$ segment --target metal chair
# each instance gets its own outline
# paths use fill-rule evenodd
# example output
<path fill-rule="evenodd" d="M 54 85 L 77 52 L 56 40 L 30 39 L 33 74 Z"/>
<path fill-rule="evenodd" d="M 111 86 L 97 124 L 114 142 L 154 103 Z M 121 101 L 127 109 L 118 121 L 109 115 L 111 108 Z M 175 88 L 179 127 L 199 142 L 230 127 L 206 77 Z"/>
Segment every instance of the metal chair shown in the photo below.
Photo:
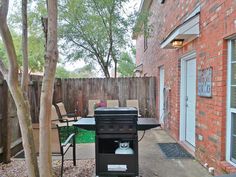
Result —
<path fill-rule="evenodd" d="M 61 171 L 61 177 L 63 176 L 64 157 L 64 156 L 69 149 L 70 148 L 72 148 L 73 154 L 72 152 L 73 156 L 73 165 L 76 166 L 76 146 L 75 137 L 76 133 L 70 133 L 70 135 L 68 130 L 67 131 L 67 135 L 65 139 L 64 137 L 64 141 L 62 135 L 62 130 L 63 128 L 68 129 L 68 126 L 66 125 L 65 127 L 65 123 L 58 123 L 60 124 L 56 124 L 58 132 L 59 137 L 60 151 L 60 155 L 62 156 Z"/>
<path fill-rule="evenodd" d="M 78 120 L 79 119 L 81 118 L 77 115 L 78 114 L 74 112 L 70 113 L 67 113 L 63 102 L 57 102 L 59 103 L 54 103 L 53 106 L 55 107 L 57 115 L 58 120 L 61 122 L 66 122 L 69 124 L 67 125 L 72 125 L 73 123 L 74 122 Z"/>
<path fill-rule="evenodd" d="M 88 100 L 88 113 L 87 117 L 94 117 L 94 108 L 95 104 L 99 103 L 101 101 L 99 100 Z"/>
<path fill-rule="evenodd" d="M 61 170 L 61 177 L 63 176 L 64 156 L 69 149 L 70 148 L 72 148 L 73 153 L 73 165 L 76 166 L 76 146 L 75 137 L 76 133 L 74 132 L 69 131 L 70 127 L 69 126 L 68 121 L 62 122 L 61 123 L 59 119 L 55 119 L 56 116 L 57 118 L 57 113 L 55 108 L 56 107 L 52 106 L 52 110 L 51 115 L 52 119 L 51 130 L 51 145 L 52 155 L 59 155 L 62 157 Z M 36 149 L 36 153 L 39 153 L 39 130 L 40 128 L 38 123 L 35 123 L 31 126 L 33 126 L 33 132 L 35 145 Z M 63 130 L 64 128 L 64 132 L 63 134 Z"/>
<path fill-rule="evenodd" d="M 142 117 L 141 116 L 139 112 L 139 104 L 138 100 L 134 99 L 132 100 L 126 100 L 126 106 L 129 107 L 135 107 L 138 111 L 138 117 Z"/>
<path fill-rule="evenodd" d="M 107 100 L 106 103 L 107 103 L 107 107 L 119 107 L 119 100 Z"/>

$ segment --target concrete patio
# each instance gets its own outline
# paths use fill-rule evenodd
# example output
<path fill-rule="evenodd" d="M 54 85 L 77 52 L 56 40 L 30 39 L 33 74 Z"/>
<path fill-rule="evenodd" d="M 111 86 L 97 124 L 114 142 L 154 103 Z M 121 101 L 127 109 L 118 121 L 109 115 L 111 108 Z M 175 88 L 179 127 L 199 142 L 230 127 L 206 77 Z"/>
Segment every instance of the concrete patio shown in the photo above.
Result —
<path fill-rule="evenodd" d="M 196 160 L 190 159 L 167 159 L 160 149 L 157 143 L 175 142 L 166 132 L 162 130 L 157 128 L 158 129 L 154 129 L 146 131 L 145 135 L 141 142 L 139 142 L 139 176 L 142 177 L 209 177 L 211 176 L 204 167 L 199 164 Z M 77 145 L 77 159 L 91 159 L 95 158 L 95 146 L 92 142 L 92 144 L 81 144 Z M 73 156 L 69 153 L 67 153 L 67 159 Z M 142 133 L 141 131 L 139 137 L 141 137 Z"/>

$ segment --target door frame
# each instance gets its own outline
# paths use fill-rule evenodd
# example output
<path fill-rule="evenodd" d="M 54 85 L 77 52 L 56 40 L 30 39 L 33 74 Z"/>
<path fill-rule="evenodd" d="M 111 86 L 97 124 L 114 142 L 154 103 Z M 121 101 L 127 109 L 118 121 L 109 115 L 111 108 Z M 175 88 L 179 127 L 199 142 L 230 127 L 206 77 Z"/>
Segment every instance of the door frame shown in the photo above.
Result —
<path fill-rule="evenodd" d="M 165 101 L 164 98 L 164 92 L 163 92 L 164 90 L 161 90 L 160 91 L 161 85 L 161 71 L 163 71 L 163 89 L 164 89 L 165 85 L 165 71 L 164 66 L 160 66 L 162 67 L 159 67 L 159 114 L 160 120 L 159 118 L 160 123 L 164 124 L 164 101 Z M 163 98 L 162 103 L 162 115 L 161 112 L 161 91 L 162 93 L 162 100 Z M 161 122 L 162 120 L 163 122 Z"/>
<path fill-rule="evenodd" d="M 231 108 L 230 104 L 231 100 L 231 75 L 232 67 L 231 69 L 232 55 L 232 41 L 235 40 L 236 40 L 236 38 L 233 38 L 228 40 L 228 46 L 227 51 L 228 49 L 227 64 L 227 100 L 227 106 L 226 123 L 226 161 L 230 163 L 234 166 L 236 166 L 236 163 L 231 160 L 231 147 L 232 139 L 231 141 L 232 125 L 232 113 L 236 113 L 236 109 L 235 108 Z"/>
<path fill-rule="evenodd" d="M 180 128 L 179 133 L 180 141 L 186 142 L 186 145 L 190 145 L 188 146 L 193 150 L 195 150 L 195 148 L 185 141 L 186 129 L 186 98 L 185 100 L 186 92 L 186 77 L 187 71 L 186 64 L 188 60 L 196 59 L 196 52 L 194 51 L 191 52 L 186 54 L 180 58 L 181 62 L 181 71 L 180 88 L 180 126 L 179 124 Z M 197 82 L 197 74 L 196 75 L 196 80 Z M 197 87 L 197 83 L 196 82 L 196 87 Z M 195 114 L 195 118 L 196 120 L 196 116 Z M 196 97 L 197 99 L 197 94 Z M 196 135 L 196 130 L 195 133 Z M 197 70 L 197 66 L 196 69 Z M 197 71 L 195 72 L 197 73 Z"/>

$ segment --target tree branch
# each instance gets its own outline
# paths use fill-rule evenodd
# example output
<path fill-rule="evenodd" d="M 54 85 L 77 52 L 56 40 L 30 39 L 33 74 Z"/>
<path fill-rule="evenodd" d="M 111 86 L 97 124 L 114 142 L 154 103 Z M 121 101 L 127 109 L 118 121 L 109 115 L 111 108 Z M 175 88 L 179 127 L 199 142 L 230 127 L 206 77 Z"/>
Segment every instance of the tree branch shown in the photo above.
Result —
<path fill-rule="evenodd" d="M 76 31 L 80 33 L 80 34 L 83 38 L 84 41 L 91 47 L 94 52 L 93 53 L 97 55 L 99 55 L 99 53 L 95 47 L 93 45 L 93 41 L 92 43 L 90 38 L 89 40 L 89 37 L 83 32 L 83 28 L 81 24 L 80 23 L 79 21 L 77 24 L 78 26 L 79 24 L 79 28 L 67 20 L 68 19 L 63 18 L 66 22 L 72 26 L 73 26 L 73 27 Z"/>
<path fill-rule="evenodd" d="M 75 16 L 71 13 L 67 11 L 65 11 L 66 7 L 62 6 L 60 6 L 62 11 L 63 11 L 70 15 L 71 16 L 75 17 L 75 19 L 77 22 L 75 26 L 74 23 L 72 23 L 65 18 L 62 19 L 64 20 L 70 25 L 77 31 L 76 33 L 76 35 L 78 31 L 79 32 L 83 39 L 91 48 L 94 52 L 93 53 L 97 56 L 102 56 L 101 51 L 99 51 L 98 43 L 97 46 L 98 47 L 94 47 L 95 42 L 93 42 L 97 40 L 93 38 L 94 39 L 90 38 L 93 36 L 89 36 L 83 31 L 85 31 L 87 30 L 83 28 L 85 27 L 80 23 L 81 19 L 77 18 L 77 16 Z M 105 24 L 104 24 L 105 26 L 107 25 Z"/>
<path fill-rule="evenodd" d="M 70 39 L 73 43 L 80 47 L 81 47 L 91 53 L 95 55 L 95 54 L 92 50 L 85 46 L 81 44 L 80 44 L 73 39 Z"/>
<path fill-rule="evenodd" d="M 109 16 L 110 14 L 109 19 L 109 45 L 110 43 L 109 51 L 107 57 L 107 66 L 108 64 L 110 59 L 109 59 L 112 52 L 113 46 L 113 40 L 112 25 L 112 17 L 114 10 L 115 7 L 113 3 L 112 9 L 111 7 L 111 10 L 109 10 Z"/>
<path fill-rule="evenodd" d="M 9 79 L 9 83 L 16 83 L 18 80 L 18 71 L 17 58 L 13 41 L 9 28 L 6 22 L 7 18 L 7 14 L 8 10 L 9 2 L 8 0 L 1 0 L 0 3 L 0 32 L 4 45 L 6 49 L 9 61 Z"/>
<path fill-rule="evenodd" d="M 0 3 L 0 19 L 1 21 L 5 21 L 6 23 L 6 20 L 8 12 L 9 0 L 1 0 Z"/>
<path fill-rule="evenodd" d="M 107 29 L 107 26 L 102 14 L 101 13 L 98 7 L 98 3 L 97 5 L 96 0 L 93 0 L 93 1 L 95 5 L 96 11 L 97 9 L 98 14 L 101 18 L 106 29 Z M 109 36 L 109 31 L 107 31 L 107 32 Z"/>
<path fill-rule="evenodd" d="M 24 97 L 27 98 L 28 94 L 28 85 L 29 77 L 28 72 L 29 68 L 28 51 L 28 30 L 27 13 L 27 6 L 28 0 L 22 0 L 22 48 L 23 64 L 23 68 L 21 82 L 21 87 L 23 91 Z"/>

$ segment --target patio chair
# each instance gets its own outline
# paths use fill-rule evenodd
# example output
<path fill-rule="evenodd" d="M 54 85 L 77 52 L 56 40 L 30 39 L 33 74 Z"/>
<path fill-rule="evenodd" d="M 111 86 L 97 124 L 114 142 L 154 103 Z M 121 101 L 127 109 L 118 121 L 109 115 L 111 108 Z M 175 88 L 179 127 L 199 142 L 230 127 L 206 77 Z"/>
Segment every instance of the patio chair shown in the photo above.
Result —
<path fill-rule="evenodd" d="M 77 121 L 80 117 L 78 117 L 78 116 L 75 112 L 69 113 L 67 113 L 63 102 L 57 102 L 59 103 L 54 103 L 53 106 L 55 107 L 57 115 L 58 120 L 61 122 L 69 122 L 68 124 L 72 125 L 73 123 L 73 122 Z"/>
<path fill-rule="evenodd" d="M 119 107 L 119 101 L 117 100 L 109 100 L 105 101 L 107 102 L 107 107 Z"/>
<path fill-rule="evenodd" d="M 94 117 L 94 108 L 95 104 L 99 103 L 101 101 L 99 100 L 88 100 L 88 113 L 87 117 Z"/>
<path fill-rule="evenodd" d="M 134 99 L 132 100 L 126 100 L 126 106 L 129 107 L 135 107 L 138 111 L 138 117 L 142 117 L 141 116 L 139 112 L 139 104 L 138 100 Z"/>
<path fill-rule="evenodd" d="M 52 118 L 51 131 L 51 145 L 52 155 L 56 155 L 56 156 L 60 155 L 62 156 L 61 171 L 61 176 L 63 176 L 64 156 L 69 149 L 70 148 L 72 148 L 73 160 L 73 165 L 76 166 L 76 151 L 75 134 L 77 133 L 70 133 L 69 130 L 68 122 L 61 122 L 57 119 L 57 114 L 56 110 L 54 106 L 52 106 L 52 110 L 51 114 Z M 35 123 L 31 126 L 33 126 L 33 131 L 36 153 L 39 153 L 39 130 L 40 128 L 38 123 Z M 62 129 L 64 129 L 64 136 L 62 136 Z M 65 132 L 66 130 L 66 134 Z"/>

